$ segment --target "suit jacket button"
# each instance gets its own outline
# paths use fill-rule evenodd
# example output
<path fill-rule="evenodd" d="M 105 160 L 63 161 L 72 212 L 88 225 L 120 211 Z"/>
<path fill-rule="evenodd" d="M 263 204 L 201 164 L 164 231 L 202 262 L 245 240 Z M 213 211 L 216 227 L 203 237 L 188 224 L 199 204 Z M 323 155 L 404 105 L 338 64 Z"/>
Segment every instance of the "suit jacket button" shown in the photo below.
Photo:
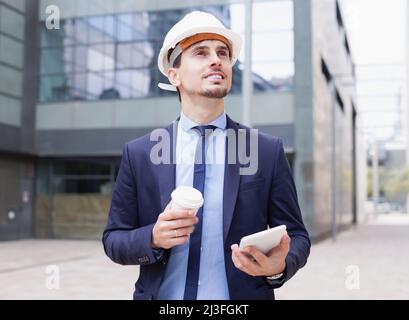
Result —
<path fill-rule="evenodd" d="M 150 295 L 149 298 L 149 300 L 153 300 L 153 295 Z"/>

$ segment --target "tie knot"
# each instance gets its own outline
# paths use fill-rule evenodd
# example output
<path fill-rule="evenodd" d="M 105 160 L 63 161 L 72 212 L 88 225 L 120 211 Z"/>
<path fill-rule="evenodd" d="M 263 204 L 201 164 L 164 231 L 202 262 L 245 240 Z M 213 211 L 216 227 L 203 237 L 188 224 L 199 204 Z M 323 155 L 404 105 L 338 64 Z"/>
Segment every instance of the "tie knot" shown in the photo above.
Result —
<path fill-rule="evenodd" d="M 212 125 L 203 125 L 199 126 L 196 126 L 192 128 L 196 130 L 200 133 L 201 136 L 205 136 L 206 132 L 207 134 L 207 136 L 211 133 L 216 129 L 216 126 Z"/>

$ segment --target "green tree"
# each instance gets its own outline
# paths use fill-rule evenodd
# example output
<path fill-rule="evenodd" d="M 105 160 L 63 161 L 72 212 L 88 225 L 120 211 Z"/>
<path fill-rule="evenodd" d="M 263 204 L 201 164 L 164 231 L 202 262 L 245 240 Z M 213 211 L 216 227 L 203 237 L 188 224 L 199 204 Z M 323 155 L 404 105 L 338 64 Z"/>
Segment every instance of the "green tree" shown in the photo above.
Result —
<path fill-rule="evenodd" d="M 383 166 L 379 166 L 378 168 L 379 180 L 379 196 L 383 196 L 385 193 L 384 181 L 385 179 L 385 170 Z M 367 194 L 368 198 L 372 198 L 372 189 L 373 185 L 372 184 L 373 174 L 372 167 L 367 167 Z"/>
<path fill-rule="evenodd" d="M 385 189 L 389 195 L 396 195 L 404 193 L 409 193 L 409 167 L 407 167 L 407 168 L 399 170 L 397 170 L 392 173 L 385 186 Z"/>

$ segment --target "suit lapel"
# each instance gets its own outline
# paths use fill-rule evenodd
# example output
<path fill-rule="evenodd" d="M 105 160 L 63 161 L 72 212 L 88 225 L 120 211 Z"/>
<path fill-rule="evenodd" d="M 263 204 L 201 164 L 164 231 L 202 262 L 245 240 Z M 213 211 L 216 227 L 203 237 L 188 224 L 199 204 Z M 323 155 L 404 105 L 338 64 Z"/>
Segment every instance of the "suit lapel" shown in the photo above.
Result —
<path fill-rule="evenodd" d="M 176 139 L 177 135 L 178 119 L 165 129 L 168 131 L 170 139 L 170 164 L 161 164 L 157 165 L 158 178 L 160 191 L 162 213 L 171 199 L 171 192 L 175 189 L 176 179 L 176 160 L 174 159 L 176 154 Z"/>
<path fill-rule="evenodd" d="M 227 116 L 227 124 L 226 129 L 233 129 L 235 133 L 235 139 L 229 140 L 226 135 L 226 145 L 225 168 L 224 184 L 223 193 L 223 239 L 225 245 L 228 232 L 230 228 L 231 223 L 235 207 L 238 191 L 240 181 L 240 177 L 239 172 L 240 166 L 237 155 L 237 143 L 238 127 L 236 123 L 234 122 Z M 234 163 L 228 163 L 228 157 L 229 143 L 235 143 L 235 148 L 229 148 L 235 151 L 235 159 Z"/>

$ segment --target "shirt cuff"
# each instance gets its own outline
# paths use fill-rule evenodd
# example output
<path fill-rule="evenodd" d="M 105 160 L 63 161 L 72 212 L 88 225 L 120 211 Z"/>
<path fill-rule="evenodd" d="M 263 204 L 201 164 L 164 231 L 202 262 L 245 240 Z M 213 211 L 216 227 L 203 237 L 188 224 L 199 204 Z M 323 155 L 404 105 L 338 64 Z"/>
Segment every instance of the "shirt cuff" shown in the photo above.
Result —
<path fill-rule="evenodd" d="M 281 275 L 282 276 L 276 279 L 269 279 L 266 277 L 264 277 L 268 285 L 273 286 L 275 288 L 281 287 L 285 282 L 286 280 L 287 266 Z"/>

